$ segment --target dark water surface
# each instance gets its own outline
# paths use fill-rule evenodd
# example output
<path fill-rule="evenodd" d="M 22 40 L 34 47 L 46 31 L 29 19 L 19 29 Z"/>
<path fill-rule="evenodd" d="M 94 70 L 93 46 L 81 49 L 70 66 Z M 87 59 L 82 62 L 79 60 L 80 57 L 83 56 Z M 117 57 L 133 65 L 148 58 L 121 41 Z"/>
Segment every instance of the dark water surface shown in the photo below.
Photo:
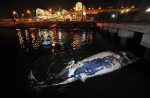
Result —
<path fill-rule="evenodd" d="M 33 97 L 48 98 L 55 97 L 94 97 L 98 96 L 98 98 L 102 98 L 113 97 L 122 98 L 126 97 L 131 98 L 144 98 L 149 95 L 150 80 L 148 70 L 149 63 L 145 61 L 141 60 L 128 66 L 116 71 L 102 76 L 98 76 L 93 78 L 87 79 L 84 83 L 80 81 L 77 81 L 68 85 L 63 86 L 59 87 L 45 88 L 38 93 L 31 91 L 30 90 L 27 85 L 27 77 L 31 69 L 33 70 L 34 74 L 39 81 L 44 80 L 49 74 L 54 73 L 58 73 L 67 65 L 69 61 L 74 59 L 76 62 L 94 54 L 105 51 L 114 51 L 126 50 L 131 52 L 137 56 L 142 57 L 145 51 L 144 47 L 140 46 L 140 42 L 142 34 L 138 33 L 135 33 L 134 38 L 128 40 L 126 45 L 120 45 L 121 38 L 118 37 L 117 34 L 110 34 L 97 30 L 84 29 L 80 30 L 78 29 L 64 30 L 58 29 L 60 30 L 52 29 L 54 30 L 45 29 L 41 29 L 29 28 L 31 29 L 18 30 L 20 29 L 14 30 L 8 30 L 0 29 L 0 39 L 1 53 L 0 57 L 1 57 L 2 77 L 1 79 L 3 83 L 2 86 L 2 91 L 4 91 L 4 97 L 26 98 Z M 50 38 L 50 44 L 46 45 L 42 45 L 49 42 Z M 44 44 L 43 40 L 46 40 Z"/>

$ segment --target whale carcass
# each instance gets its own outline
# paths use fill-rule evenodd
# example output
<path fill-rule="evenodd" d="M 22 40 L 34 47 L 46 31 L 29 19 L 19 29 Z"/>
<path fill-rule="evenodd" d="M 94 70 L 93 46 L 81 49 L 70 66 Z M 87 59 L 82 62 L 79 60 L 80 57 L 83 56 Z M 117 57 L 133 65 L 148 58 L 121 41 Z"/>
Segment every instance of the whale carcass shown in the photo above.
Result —
<path fill-rule="evenodd" d="M 33 86 L 33 84 L 40 85 L 40 87 L 44 87 L 58 85 L 62 85 L 67 84 L 73 82 L 77 80 L 85 81 L 88 77 L 89 78 L 100 75 L 106 74 L 121 68 L 138 60 L 140 58 L 135 57 L 132 53 L 125 51 L 115 52 L 105 51 L 107 52 L 102 52 L 86 58 L 76 63 L 75 62 L 74 60 L 70 61 L 66 67 L 59 73 L 55 76 L 52 76 L 49 80 L 44 82 L 40 82 L 33 76 L 32 71 L 30 73 L 28 77 L 29 84 Z"/>

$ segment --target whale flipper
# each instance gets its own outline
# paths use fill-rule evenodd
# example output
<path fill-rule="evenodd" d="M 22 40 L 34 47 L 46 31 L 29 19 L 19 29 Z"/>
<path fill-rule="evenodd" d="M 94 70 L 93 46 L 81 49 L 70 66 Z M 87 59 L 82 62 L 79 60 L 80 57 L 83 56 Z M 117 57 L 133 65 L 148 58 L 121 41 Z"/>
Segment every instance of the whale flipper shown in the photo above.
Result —
<path fill-rule="evenodd" d="M 71 66 L 75 64 L 75 62 L 76 61 L 72 60 L 68 63 L 68 66 Z"/>
<path fill-rule="evenodd" d="M 35 84 L 36 83 L 37 85 L 38 82 L 34 76 L 33 75 L 33 74 L 32 70 L 31 70 L 28 76 L 28 83 L 34 83 Z"/>

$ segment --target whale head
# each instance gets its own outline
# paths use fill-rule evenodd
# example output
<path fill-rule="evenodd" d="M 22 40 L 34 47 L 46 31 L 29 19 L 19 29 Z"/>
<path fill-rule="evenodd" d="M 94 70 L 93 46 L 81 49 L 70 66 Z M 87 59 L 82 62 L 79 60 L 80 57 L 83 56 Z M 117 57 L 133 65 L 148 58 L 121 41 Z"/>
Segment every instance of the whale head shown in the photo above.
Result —
<path fill-rule="evenodd" d="M 123 51 L 115 53 L 121 56 L 119 57 L 121 58 L 119 58 L 122 66 L 125 66 L 134 62 L 137 62 L 140 58 L 137 57 L 130 52 L 126 51 Z"/>

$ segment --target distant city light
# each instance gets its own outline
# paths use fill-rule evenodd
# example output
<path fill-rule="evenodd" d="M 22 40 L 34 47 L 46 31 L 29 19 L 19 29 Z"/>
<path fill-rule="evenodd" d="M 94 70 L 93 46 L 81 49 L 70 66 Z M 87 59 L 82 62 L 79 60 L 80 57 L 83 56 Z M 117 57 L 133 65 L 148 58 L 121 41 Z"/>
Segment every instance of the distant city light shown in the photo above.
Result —
<path fill-rule="evenodd" d="M 32 18 L 31 11 L 29 10 L 25 11 L 27 12 L 28 15 L 29 13 L 29 18 Z"/>
<path fill-rule="evenodd" d="M 83 12 L 84 17 L 86 14 L 86 12 Z"/>
<path fill-rule="evenodd" d="M 124 12 L 124 10 L 122 10 L 121 13 L 122 15 Z"/>
<path fill-rule="evenodd" d="M 15 10 L 14 12 L 13 10 L 13 14 L 16 14 Z"/>
<path fill-rule="evenodd" d="M 129 12 L 129 9 L 127 9 L 126 12 Z"/>
<path fill-rule="evenodd" d="M 15 11 L 12 12 L 13 14 L 14 19 L 18 18 L 18 13 Z"/>
<path fill-rule="evenodd" d="M 58 15 L 60 15 L 60 12 L 57 12 Z"/>
<path fill-rule="evenodd" d="M 149 7 L 146 11 L 146 12 L 150 12 L 150 8 Z"/>
<path fill-rule="evenodd" d="M 51 12 L 52 10 L 50 7 L 49 11 Z"/>
<path fill-rule="evenodd" d="M 22 13 L 21 15 L 23 19 L 24 15 L 24 14 Z"/>
<path fill-rule="evenodd" d="M 133 8 L 134 8 L 134 6 L 130 7 Z"/>
<path fill-rule="evenodd" d="M 111 17 L 114 18 L 117 16 L 114 14 L 112 14 Z"/>
<path fill-rule="evenodd" d="M 26 10 L 26 12 L 22 13 L 21 14 L 16 11 L 12 11 L 11 14 L 12 14 L 14 19 L 17 19 L 19 15 L 21 19 L 22 18 L 26 18 L 26 13 L 29 20 L 29 22 L 32 18 L 33 20 L 35 19 L 36 21 L 36 18 L 43 19 L 51 19 L 52 21 L 56 21 L 54 20 L 58 19 L 58 21 L 66 21 L 66 19 L 70 19 L 70 21 L 75 21 L 73 20 L 77 21 L 85 18 L 91 19 L 95 19 L 89 15 L 89 17 L 86 17 L 87 14 L 95 14 L 97 12 L 101 12 L 101 11 L 103 12 L 104 11 L 100 9 L 103 9 L 103 7 L 102 5 L 96 6 L 98 7 L 94 6 L 90 6 L 86 8 L 87 7 L 80 2 L 78 2 L 79 5 L 78 6 L 74 6 L 70 7 L 70 8 L 68 11 L 65 9 L 60 8 L 62 7 L 58 7 L 56 11 L 50 7 L 46 10 L 41 9 L 31 10 Z M 134 11 L 134 9 L 137 10 L 135 9 L 136 5 L 134 5 L 134 4 L 127 7 L 128 6 L 125 6 L 122 2 L 122 4 L 117 7 L 117 8 L 110 4 L 108 7 L 108 5 L 104 7 L 105 8 L 107 9 L 106 12 L 110 12 L 109 18 L 117 18 L 118 13 L 121 14 L 127 13 L 131 11 Z M 145 9 L 145 12 L 150 12 L 150 8 L 146 8 L 148 9 Z M 117 13 L 117 14 L 114 12 L 112 11 L 116 11 Z M 63 10 L 60 10 L 61 9 Z"/>
<path fill-rule="evenodd" d="M 31 14 L 30 10 L 27 10 L 28 15 L 30 12 Z"/>

